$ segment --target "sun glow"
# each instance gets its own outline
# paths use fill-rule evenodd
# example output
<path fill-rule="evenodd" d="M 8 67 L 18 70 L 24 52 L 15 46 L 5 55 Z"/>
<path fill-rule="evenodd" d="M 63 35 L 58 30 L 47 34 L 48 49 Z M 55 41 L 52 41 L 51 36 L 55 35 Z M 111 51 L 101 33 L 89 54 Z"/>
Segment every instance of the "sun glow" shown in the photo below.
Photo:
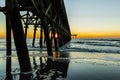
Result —
<path fill-rule="evenodd" d="M 75 32 L 72 32 L 72 34 L 77 34 L 77 37 L 75 38 L 120 38 L 120 32 L 107 32 L 101 33 L 103 32 L 99 33 L 101 32 L 96 33 L 92 32 L 94 33 L 90 33 L 84 32 L 85 33 L 80 32 L 82 33 L 78 32 L 79 33 Z"/>

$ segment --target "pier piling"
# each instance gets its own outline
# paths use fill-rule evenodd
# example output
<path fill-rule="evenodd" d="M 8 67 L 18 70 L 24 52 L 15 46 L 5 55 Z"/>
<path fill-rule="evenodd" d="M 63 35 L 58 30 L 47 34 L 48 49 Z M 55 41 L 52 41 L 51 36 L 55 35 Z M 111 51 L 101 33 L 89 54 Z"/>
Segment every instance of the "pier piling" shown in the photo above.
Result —
<path fill-rule="evenodd" d="M 40 48 L 44 47 L 43 46 L 42 42 L 43 44 L 43 29 L 41 25 L 40 34 L 40 40 L 39 45 L 40 43 Z"/>
<path fill-rule="evenodd" d="M 48 25 L 46 19 L 46 17 L 44 17 L 44 20 L 43 18 L 41 26 L 43 27 L 45 38 L 46 44 L 48 55 L 52 55 L 52 45 L 50 41 L 50 38 L 48 30 Z"/>
<path fill-rule="evenodd" d="M 17 8 L 17 1 L 15 0 L 9 1 L 11 0 L 5 0 L 8 2 L 6 2 L 9 8 L 9 16 L 6 16 L 6 18 L 8 18 L 11 24 L 12 25 L 8 25 L 12 27 L 11 28 L 13 32 L 14 40 L 17 52 L 17 54 L 21 70 L 21 72 L 27 72 L 31 71 L 31 67 L 30 62 L 28 51 L 25 38 L 22 25 L 20 14 Z"/>

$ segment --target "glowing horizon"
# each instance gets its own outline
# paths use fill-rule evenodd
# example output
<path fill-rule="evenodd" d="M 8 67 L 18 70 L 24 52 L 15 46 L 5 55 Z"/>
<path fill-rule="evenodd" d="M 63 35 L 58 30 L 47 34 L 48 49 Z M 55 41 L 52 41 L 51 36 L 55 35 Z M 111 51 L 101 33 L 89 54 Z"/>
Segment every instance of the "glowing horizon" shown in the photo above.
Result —
<path fill-rule="evenodd" d="M 71 32 L 71 34 L 77 34 L 77 37 L 75 38 L 120 38 L 120 32 L 108 32 L 110 33 L 106 32 L 97 33 L 91 32 L 92 33 L 84 32 Z M 28 28 L 28 32 L 27 37 L 29 38 L 33 38 L 33 30 L 29 29 Z M 6 38 L 6 33 L 4 32 L 0 34 L 0 38 Z M 36 38 L 39 38 L 40 34 L 39 31 L 37 31 Z"/>
<path fill-rule="evenodd" d="M 118 32 L 106 33 L 78 33 L 74 32 L 76 33 L 72 32 L 72 34 L 77 34 L 77 37 L 75 38 L 120 38 L 120 33 Z"/>
<path fill-rule="evenodd" d="M 67 14 L 71 31 L 72 34 L 77 34 L 78 36 L 76 37 L 81 38 L 120 38 L 120 9 L 119 11 L 120 5 L 120 0 L 64 0 Z M 5 24 L 5 15 L 2 13 L 0 13 L 0 38 L 4 38 L 6 37 Z M 28 38 L 32 38 L 33 36 L 33 27 L 29 27 L 31 28 L 28 28 Z M 4 4 L 5 3 L 1 0 L 0 2 L 0 6 L 3 6 Z M 36 37 L 39 38 L 39 31 L 38 29 Z"/>

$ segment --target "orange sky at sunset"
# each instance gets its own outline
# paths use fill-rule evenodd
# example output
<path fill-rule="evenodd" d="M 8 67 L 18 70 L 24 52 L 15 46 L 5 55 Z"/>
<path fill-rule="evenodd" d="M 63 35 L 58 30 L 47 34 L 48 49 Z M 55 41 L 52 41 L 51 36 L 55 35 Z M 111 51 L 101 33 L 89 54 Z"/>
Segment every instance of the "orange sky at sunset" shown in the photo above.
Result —
<path fill-rule="evenodd" d="M 73 32 L 72 34 L 77 34 L 77 38 L 120 38 L 120 32 L 114 32 L 106 33 L 108 32 L 104 33 L 82 33 L 78 32 L 80 33 Z"/>
<path fill-rule="evenodd" d="M 71 32 L 72 34 L 76 34 L 78 35 L 77 38 L 120 38 L 120 0 L 64 0 L 67 14 L 68 20 L 70 26 Z M 6 34 L 5 29 L 5 15 L 2 13 L 0 13 L 0 38 L 5 38 Z M 29 27 L 31 28 L 28 28 L 28 37 L 31 38 L 33 37 L 33 27 Z M 37 33 L 37 38 L 39 38 L 39 32 L 40 30 L 38 28 Z M 0 6 L 3 5 L 4 2 L 1 0 L 0 1 Z"/>
<path fill-rule="evenodd" d="M 101 33 L 99 32 L 100 33 L 95 32 L 97 33 L 93 32 L 89 32 L 91 33 L 85 32 L 87 33 L 83 32 L 77 32 L 71 31 L 72 34 L 77 34 L 77 38 L 120 38 L 120 32 L 102 32 Z M 32 27 L 28 29 L 28 33 L 27 37 L 30 38 L 34 37 L 33 36 L 33 27 Z M 2 31 L 1 33 L 0 31 L 0 38 L 5 38 L 6 33 L 4 32 L 6 31 Z M 36 37 L 39 38 L 40 32 L 39 34 L 39 30 L 38 28 Z"/>

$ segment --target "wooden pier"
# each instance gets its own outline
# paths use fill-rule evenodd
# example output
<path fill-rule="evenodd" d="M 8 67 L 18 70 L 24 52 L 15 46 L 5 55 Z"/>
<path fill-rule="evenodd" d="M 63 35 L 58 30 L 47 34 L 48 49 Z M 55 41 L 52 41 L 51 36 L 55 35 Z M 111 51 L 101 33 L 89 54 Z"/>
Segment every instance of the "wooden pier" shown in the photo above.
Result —
<path fill-rule="evenodd" d="M 47 49 L 48 55 L 52 55 L 52 43 L 54 40 L 55 50 L 58 51 L 58 48 L 64 45 L 71 40 L 71 34 L 69 26 L 66 12 L 64 2 L 64 0 L 5 0 L 5 5 L 4 7 L 0 7 L 0 11 L 4 13 L 6 17 L 6 43 L 7 47 L 6 54 L 7 56 L 12 54 L 11 49 L 11 31 L 13 34 L 14 40 L 18 58 L 20 66 L 21 72 L 29 72 L 31 71 L 31 67 L 30 63 L 29 54 L 26 42 L 27 36 L 27 31 L 29 26 L 30 28 L 30 25 L 33 25 L 34 29 L 33 38 L 33 42 L 31 43 L 34 48 L 35 45 L 36 31 L 39 27 L 40 29 L 40 48 L 42 48 L 43 39 L 45 38 L 46 45 Z M 22 14 L 19 12 L 23 12 Z M 57 34 L 57 38 L 56 36 Z"/>

